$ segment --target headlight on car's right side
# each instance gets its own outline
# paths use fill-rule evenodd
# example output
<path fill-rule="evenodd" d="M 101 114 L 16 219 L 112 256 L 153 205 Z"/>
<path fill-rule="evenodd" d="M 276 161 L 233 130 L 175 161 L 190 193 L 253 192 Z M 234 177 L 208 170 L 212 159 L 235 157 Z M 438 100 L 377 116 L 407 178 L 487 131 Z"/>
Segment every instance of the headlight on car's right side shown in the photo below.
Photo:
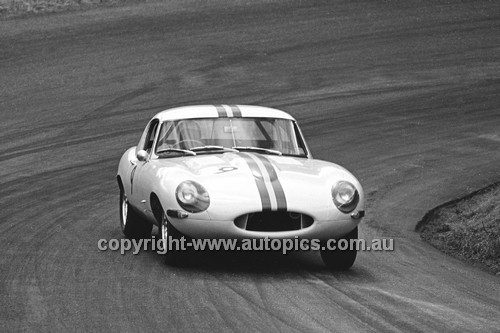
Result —
<path fill-rule="evenodd" d="M 335 205 L 341 212 L 346 213 L 350 213 L 355 209 L 359 202 L 359 195 L 358 191 L 354 185 L 349 182 L 345 181 L 338 181 L 332 188 L 331 192 L 333 201 Z"/>
<path fill-rule="evenodd" d="M 176 190 L 176 197 L 177 201 L 182 208 L 187 211 L 193 213 L 197 213 L 205 210 L 209 207 L 210 203 L 210 199 L 208 193 L 204 187 L 198 183 L 193 181 L 183 181 L 183 182 L 179 184 Z"/>

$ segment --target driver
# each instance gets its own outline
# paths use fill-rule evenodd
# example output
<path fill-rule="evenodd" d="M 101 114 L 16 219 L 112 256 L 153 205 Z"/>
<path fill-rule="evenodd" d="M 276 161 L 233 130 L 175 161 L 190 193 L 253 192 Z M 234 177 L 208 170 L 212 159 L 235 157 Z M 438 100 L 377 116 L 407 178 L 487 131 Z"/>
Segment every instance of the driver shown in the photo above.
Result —
<path fill-rule="evenodd" d="M 179 137 L 179 148 L 184 149 L 190 149 L 200 145 L 201 137 L 201 130 L 197 122 L 192 120 L 186 120 L 180 122 L 177 126 L 178 133 Z"/>

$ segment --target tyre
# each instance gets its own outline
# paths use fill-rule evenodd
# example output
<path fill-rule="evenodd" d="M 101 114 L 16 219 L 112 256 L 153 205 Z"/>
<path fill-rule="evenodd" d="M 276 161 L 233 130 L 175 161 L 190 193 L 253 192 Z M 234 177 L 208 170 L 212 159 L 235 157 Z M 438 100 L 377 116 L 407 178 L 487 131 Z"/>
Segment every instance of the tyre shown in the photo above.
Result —
<path fill-rule="evenodd" d="M 352 267 L 356 259 L 357 254 L 357 250 L 349 248 L 345 250 L 340 250 L 337 248 L 333 250 L 326 249 L 326 242 L 322 242 L 322 248 L 320 251 L 321 257 L 325 265 L 329 268 L 335 270 L 346 270 Z M 340 239 L 350 240 L 358 238 L 358 226 L 356 228 Z"/>
<path fill-rule="evenodd" d="M 171 265 L 178 265 L 182 263 L 184 258 L 184 250 L 181 249 L 181 240 L 183 236 L 169 221 L 166 214 L 162 211 L 162 220 L 160 224 L 159 229 L 160 238 L 162 242 L 162 246 L 167 246 L 165 253 L 163 254 L 165 263 Z"/>
<path fill-rule="evenodd" d="M 120 223 L 121 229 L 123 233 L 127 238 L 132 239 L 140 239 L 151 238 L 152 224 L 147 221 L 139 216 L 135 210 L 131 207 L 125 194 L 122 189 L 120 192 Z"/>

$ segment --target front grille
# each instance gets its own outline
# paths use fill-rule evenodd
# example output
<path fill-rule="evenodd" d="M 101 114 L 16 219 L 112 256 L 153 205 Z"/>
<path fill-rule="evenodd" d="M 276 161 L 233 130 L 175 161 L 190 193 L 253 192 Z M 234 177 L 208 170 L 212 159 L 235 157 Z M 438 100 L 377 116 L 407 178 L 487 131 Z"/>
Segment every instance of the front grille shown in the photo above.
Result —
<path fill-rule="evenodd" d="M 253 231 L 273 232 L 298 230 L 306 228 L 312 225 L 313 221 L 313 218 L 304 214 L 291 212 L 273 211 L 271 212 L 259 212 L 242 215 L 235 219 L 234 223 L 238 228 Z"/>

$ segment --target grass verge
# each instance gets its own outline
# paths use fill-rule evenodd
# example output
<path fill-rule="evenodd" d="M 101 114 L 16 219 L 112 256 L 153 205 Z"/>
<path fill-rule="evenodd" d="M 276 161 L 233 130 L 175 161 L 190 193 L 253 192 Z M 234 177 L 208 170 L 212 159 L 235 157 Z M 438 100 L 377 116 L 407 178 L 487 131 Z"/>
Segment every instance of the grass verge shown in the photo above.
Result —
<path fill-rule="evenodd" d="M 417 225 L 416 229 L 421 232 L 421 237 L 435 247 L 450 255 L 457 257 L 471 263 L 479 265 L 500 276 L 500 181 L 485 188 L 470 194 L 463 198 L 446 203 L 428 212 Z"/>

